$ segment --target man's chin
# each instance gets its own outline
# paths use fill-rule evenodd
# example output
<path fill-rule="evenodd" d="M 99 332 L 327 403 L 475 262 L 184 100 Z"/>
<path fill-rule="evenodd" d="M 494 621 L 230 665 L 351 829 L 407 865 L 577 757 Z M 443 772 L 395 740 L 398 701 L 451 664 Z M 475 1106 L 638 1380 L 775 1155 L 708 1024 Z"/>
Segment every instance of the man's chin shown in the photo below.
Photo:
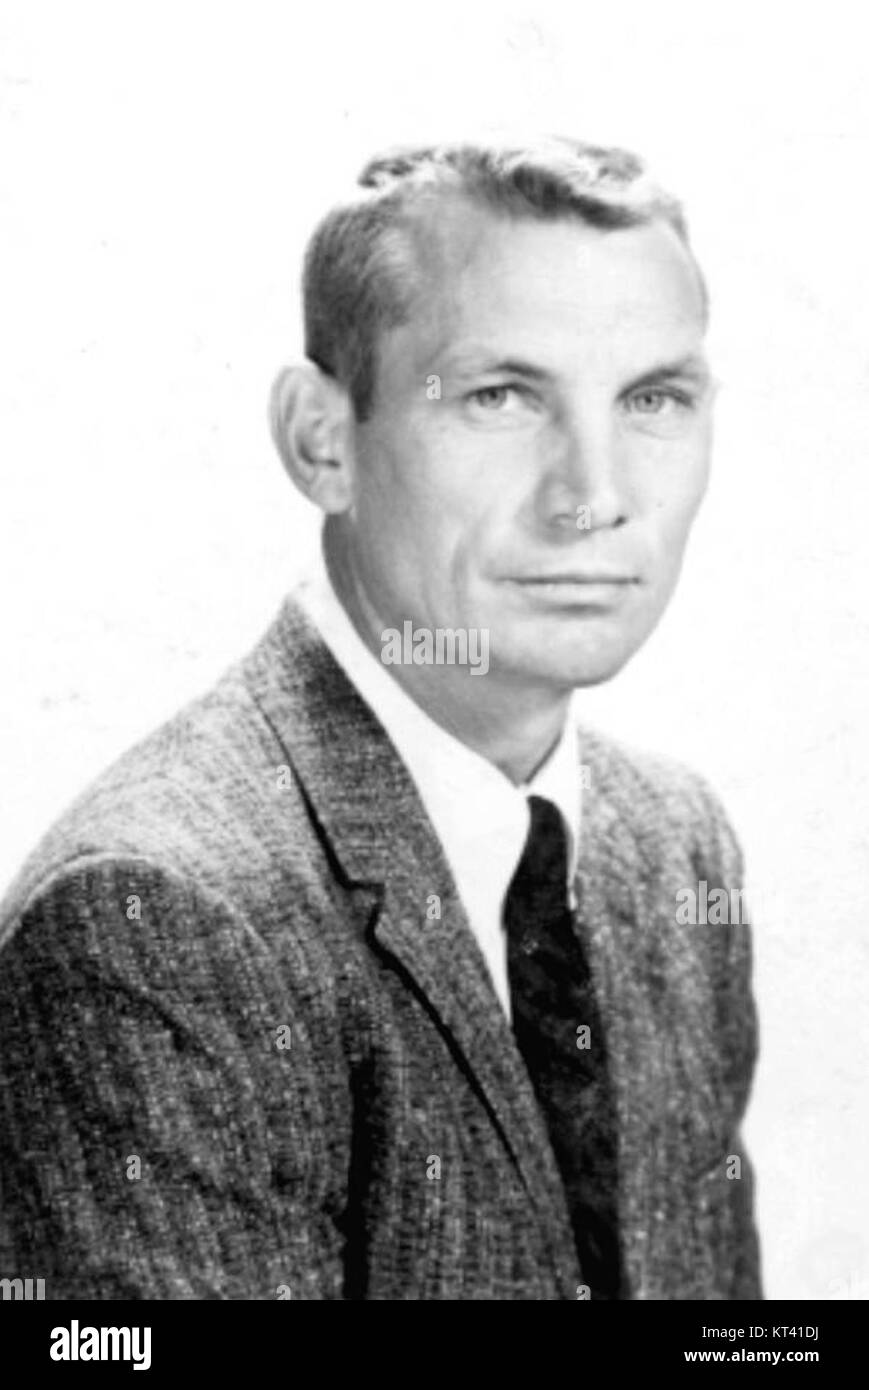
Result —
<path fill-rule="evenodd" d="M 553 630 L 552 625 L 541 623 L 532 632 L 523 624 L 522 629 L 509 632 L 505 626 L 492 628 L 490 641 L 490 658 L 492 672 L 500 671 L 519 684 L 524 682 L 539 683 L 563 690 L 601 684 L 615 677 L 644 643 L 649 631 L 644 623 L 621 624 L 605 620 L 572 626 L 572 630 Z"/>
<path fill-rule="evenodd" d="M 501 670 L 508 679 L 515 680 L 516 684 L 539 684 L 558 691 L 567 691 L 578 688 L 595 686 L 613 679 L 624 667 L 637 649 L 633 645 L 592 652 L 559 653 L 550 649 L 523 654 L 522 660 L 499 662 L 493 652 L 492 671 Z"/>
<path fill-rule="evenodd" d="M 624 653 L 616 657 L 576 662 L 553 669 L 551 673 L 552 684 L 565 689 L 575 689 L 603 684 L 614 678 L 622 670 L 629 660 L 632 653 Z"/>

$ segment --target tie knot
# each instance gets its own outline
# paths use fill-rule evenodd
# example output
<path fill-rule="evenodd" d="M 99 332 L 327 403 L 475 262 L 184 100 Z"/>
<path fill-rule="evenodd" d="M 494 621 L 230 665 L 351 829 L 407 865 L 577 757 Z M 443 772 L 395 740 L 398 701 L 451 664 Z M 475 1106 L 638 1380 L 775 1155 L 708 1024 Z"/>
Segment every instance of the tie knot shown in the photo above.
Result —
<path fill-rule="evenodd" d="M 505 910 L 507 928 L 519 917 L 541 926 L 564 914 L 568 909 L 567 877 L 568 859 L 568 842 L 563 818 L 557 807 L 547 799 L 532 794 L 528 799 L 530 826 L 523 852 L 508 891 Z"/>
<path fill-rule="evenodd" d="M 568 851 L 566 831 L 562 814 L 552 801 L 536 795 L 532 795 L 527 798 L 530 814 L 530 825 L 523 855 L 552 872 L 559 867 L 562 880 L 566 886 Z"/>

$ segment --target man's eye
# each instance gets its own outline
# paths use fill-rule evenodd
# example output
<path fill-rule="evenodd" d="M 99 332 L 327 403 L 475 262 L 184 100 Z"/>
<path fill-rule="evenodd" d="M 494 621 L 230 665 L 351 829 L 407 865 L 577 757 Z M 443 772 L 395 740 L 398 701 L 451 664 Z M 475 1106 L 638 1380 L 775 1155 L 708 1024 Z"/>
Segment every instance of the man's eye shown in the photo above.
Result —
<path fill-rule="evenodd" d="M 681 407 L 685 408 L 690 407 L 691 401 L 688 396 L 673 389 L 655 388 L 648 388 L 634 393 L 630 400 L 632 406 L 639 414 L 658 415 L 672 408 Z"/>
<path fill-rule="evenodd" d="M 506 405 L 511 395 L 516 393 L 517 388 L 507 384 L 502 385 L 492 385 L 477 389 L 470 393 L 470 400 L 484 409 L 495 411 Z"/>

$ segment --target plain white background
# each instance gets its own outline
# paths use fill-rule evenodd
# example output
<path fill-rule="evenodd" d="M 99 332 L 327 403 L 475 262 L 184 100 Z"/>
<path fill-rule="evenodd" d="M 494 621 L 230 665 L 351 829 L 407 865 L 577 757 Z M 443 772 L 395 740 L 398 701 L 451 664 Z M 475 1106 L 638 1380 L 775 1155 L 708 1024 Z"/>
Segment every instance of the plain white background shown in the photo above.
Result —
<path fill-rule="evenodd" d="M 643 3 L 368 5 L 4 3 L 0 12 L 0 593 L 5 676 L 0 693 L 0 878 L 5 883 L 53 816 L 107 761 L 207 684 L 260 634 L 314 542 L 314 515 L 285 482 L 268 438 L 265 401 L 275 368 L 299 349 L 296 275 L 310 225 L 375 148 L 507 122 L 637 147 L 685 200 L 714 297 L 713 361 L 721 382 L 713 487 L 694 535 L 679 596 L 652 642 L 616 682 L 583 696 L 589 718 L 626 738 L 689 760 L 715 783 L 741 833 L 760 914 L 755 950 L 763 1052 L 749 1120 L 769 1298 L 866 1298 L 869 1293 L 869 1204 L 866 1141 L 869 788 L 866 530 L 869 499 L 867 196 L 869 113 L 861 5 Z"/>

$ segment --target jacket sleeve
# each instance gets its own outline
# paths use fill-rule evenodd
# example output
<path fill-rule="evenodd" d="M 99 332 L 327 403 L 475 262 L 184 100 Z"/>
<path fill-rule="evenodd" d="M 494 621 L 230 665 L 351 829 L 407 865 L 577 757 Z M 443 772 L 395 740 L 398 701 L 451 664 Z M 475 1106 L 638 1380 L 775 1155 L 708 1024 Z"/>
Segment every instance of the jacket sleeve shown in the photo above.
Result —
<path fill-rule="evenodd" d="M 0 1183 L 4 1255 L 21 1277 L 45 1278 L 47 1299 L 340 1299 L 343 1275 L 340 1193 L 322 1149 L 330 1125 L 316 1071 L 306 1061 L 312 1042 L 264 942 L 225 903 L 187 881 L 145 862 L 95 858 L 66 871 L 33 899 L 0 955 Z"/>
<path fill-rule="evenodd" d="M 713 1176 L 706 1181 L 715 1187 L 715 1204 L 719 1209 L 717 1262 L 719 1287 L 725 1300 L 759 1300 L 763 1298 L 759 1244 L 754 1212 L 755 1181 L 753 1167 L 742 1140 L 741 1130 L 751 1090 L 758 1053 L 759 1038 L 757 1012 L 752 986 L 753 964 L 752 932 L 744 895 L 744 865 L 741 849 L 727 816 L 714 794 L 703 784 L 701 792 L 705 805 L 706 842 L 700 876 L 726 889 L 733 905 L 732 889 L 740 890 L 739 910 L 731 913 L 730 923 L 713 937 L 719 947 L 715 962 L 716 1029 L 719 1041 L 727 1139 Z"/>

